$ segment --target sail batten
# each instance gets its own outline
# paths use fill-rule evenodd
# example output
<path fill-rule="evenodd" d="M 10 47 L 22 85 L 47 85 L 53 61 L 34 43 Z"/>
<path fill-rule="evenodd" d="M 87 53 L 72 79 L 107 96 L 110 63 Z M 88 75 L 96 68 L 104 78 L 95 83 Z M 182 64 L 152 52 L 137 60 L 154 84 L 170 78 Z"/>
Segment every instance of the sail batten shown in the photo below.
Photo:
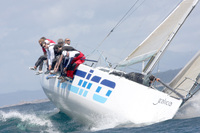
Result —
<path fill-rule="evenodd" d="M 190 14 L 192 10 L 198 2 L 198 0 L 183 0 L 174 10 L 155 30 L 132 52 L 128 57 L 126 57 L 124 61 L 120 62 L 118 66 L 126 66 L 141 62 L 147 60 L 152 57 L 148 57 L 151 56 L 155 56 L 155 61 L 153 61 L 151 65 L 150 63 L 145 73 L 147 73 L 152 70 L 157 62 L 168 46 L 175 35 L 186 19 L 189 14 Z M 143 56 L 144 55 L 150 55 L 148 56 L 144 56 L 143 57 L 144 58 L 138 58 Z M 149 53 L 154 53 L 151 55 L 147 53 Z"/>
<path fill-rule="evenodd" d="M 126 63 L 125 61 L 123 65 L 123 61 L 120 65 L 121 66 L 126 66 L 130 64 L 130 65 L 133 64 L 140 63 L 138 62 L 144 61 L 149 59 L 158 52 L 156 51 L 151 51 L 151 52 L 143 54 L 140 55 L 135 57 L 131 60 L 128 60 Z"/>

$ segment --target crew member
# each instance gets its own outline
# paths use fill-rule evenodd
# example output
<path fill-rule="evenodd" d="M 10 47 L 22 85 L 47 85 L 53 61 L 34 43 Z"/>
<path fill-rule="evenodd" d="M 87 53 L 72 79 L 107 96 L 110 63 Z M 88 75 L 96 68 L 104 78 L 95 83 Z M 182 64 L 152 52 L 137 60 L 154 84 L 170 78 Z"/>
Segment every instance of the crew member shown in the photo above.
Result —
<path fill-rule="evenodd" d="M 62 51 L 62 53 L 59 60 L 57 67 L 55 67 L 54 72 L 57 72 L 58 71 L 58 67 L 61 63 L 63 59 L 63 64 L 64 66 L 63 71 L 68 78 L 73 79 L 73 76 L 74 72 L 78 66 L 84 62 L 85 61 L 85 57 L 84 54 L 70 46 L 64 46 L 61 48 L 57 48 L 59 49 L 55 51 Z"/>
<path fill-rule="evenodd" d="M 33 67 L 29 67 L 30 70 L 37 70 L 38 65 L 39 67 L 39 71 L 36 73 L 37 75 L 42 73 L 43 61 L 46 60 L 47 60 L 47 54 L 46 50 L 42 47 L 42 43 L 44 42 L 51 43 L 56 43 L 52 40 L 44 38 L 46 37 L 41 37 L 38 42 L 39 42 L 39 43 L 42 48 L 44 55 L 40 56 L 35 64 L 35 66 Z"/>
<path fill-rule="evenodd" d="M 51 43 L 49 40 L 45 40 L 42 44 L 42 47 L 46 50 L 47 54 L 48 68 L 49 72 L 52 68 L 52 64 L 55 57 L 54 49 L 55 43 Z"/>
<path fill-rule="evenodd" d="M 143 84 L 149 87 L 151 87 L 152 83 L 154 83 L 156 80 L 157 82 L 161 79 L 155 77 L 152 75 L 148 76 L 147 74 L 145 77 L 144 75 Z"/>

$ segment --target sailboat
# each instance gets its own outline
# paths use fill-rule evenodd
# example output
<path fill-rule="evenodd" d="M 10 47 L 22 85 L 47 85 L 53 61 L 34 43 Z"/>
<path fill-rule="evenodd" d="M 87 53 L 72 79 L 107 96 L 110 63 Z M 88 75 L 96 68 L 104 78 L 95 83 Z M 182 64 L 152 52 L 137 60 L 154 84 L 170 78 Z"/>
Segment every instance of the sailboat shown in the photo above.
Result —
<path fill-rule="evenodd" d="M 160 81 L 165 87 L 163 90 L 158 89 L 152 86 L 147 86 L 139 82 L 124 77 L 125 72 L 113 68 L 101 67 L 94 67 L 84 64 L 80 64 L 75 72 L 73 80 L 66 80 L 62 84 L 58 78 L 46 79 L 50 74 L 42 74 L 40 78 L 42 88 L 47 96 L 55 105 L 58 108 L 69 116 L 77 119 L 83 121 L 94 123 L 100 122 L 99 119 L 107 120 L 107 121 L 115 119 L 122 121 L 130 122 L 136 124 L 143 124 L 160 122 L 173 118 L 179 109 L 189 99 L 200 89 L 199 82 L 200 84 L 200 74 L 199 76 L 200 68 L 200 51 L 191 60 L 168 85 Z M 137 64 L 135 63 L 146 61 L 146 65 L 143 69 L 141 75 L 146 76 L 151 75 L 151 74 L 157 63 L 180 28 L 197 4 L 199 0 L 183 0 L 160 25 L 123 61 L 118 64 L 117 68 Z M 117 73 L 119 74 L 112 74 Z"/>

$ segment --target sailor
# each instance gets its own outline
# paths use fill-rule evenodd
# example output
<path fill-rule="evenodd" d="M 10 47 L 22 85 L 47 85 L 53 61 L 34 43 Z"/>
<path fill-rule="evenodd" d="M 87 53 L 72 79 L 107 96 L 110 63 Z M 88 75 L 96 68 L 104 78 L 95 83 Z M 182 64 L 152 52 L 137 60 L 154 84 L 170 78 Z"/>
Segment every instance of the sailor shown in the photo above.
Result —
<path fill-rule="evenodd" d="M 34 67 L 29 67 L 30 70 L 37 70 L 38 65 L 39 67 L 39 71 L 35 74 L 37 75 L 42 73 L 43 61 L 46 60 L 47 60 L 47 52 L 46 51 L 42 46 L 42 44 L 44 41 L 52 43 L 56 43 L 52 40 L 44 38 L 46 37 L 41 37 L 38 42 L 39 42 L 39 43 L 42 48 L 43 54 L 43 55 L 38 58 L 37 62 L 36 62 Z"/>
<path fill-rule="evenodd" d="M 51 71 L 52 67 L 52 64 L 55 58 L 54 48 L 55 44 L 56 43 L 52 43 L 48 40 L 46 40 L 42 43 L 42 47 L 46 50 L 47 54 L 48 68 L 48 70 L 50 70 L 46 72 L 49 73 L 47 72 Z"/>
<path fill-rule="evenodd" d="M 64 72 L 66 72 L 67 76 L 68 77 L 72 79 L 73 79 L 73 76 L 75 71 L 80 64 L 84 63 L 85 59 L 85 57 L 83 53 L 79 51 L 78 50 L 79 54 L 80 55 L 76 56 L 78 54 L 76 54 L 72 60 L 70 62 L 69 66 L 68 66 L 64 68 Z M 69 58 L 71 56 L 69 53 Z"/>
<path fill-rule="evenodd" d="M 58 44 L 61 48 L 62 47 L 64 46 L 64 42 L 62 38 L 61 38 L 57 40 L 57 46 Z"/>
<path fill-rule="evenodd" d="M 143 80 L 143 84 L 146 86 L 151 87 L 154 82 L 157 81 L 157 82 L 161 79 L 154 77 L 156 76 L 150 75 L 145 75 Z"/>
<path fill-rule="evenodd" d="M 71 41 L 69 38 L 66 38 L 65 41 L 64 46 L 69 46 Z"/>
<path fill-rule="evenodd" d="M 56 63 L 54 69 L 54 73 L 58 71 L 58 70 L 63 70 L 62 67 L 63 69 L 62 65 L 60 65 L 59 63 L 59 59 L 62 53 L 61 50 L 64 45 L 64 43 L 63 39 L 58 39 L 57 43 L 58 44 L 54 46 L 54 50 Z M 63 61 L 61 61 L 61 63 L 62 64 Z M 57 71 L 55 71 L 56 69 Z"/>
<path fill-rule="evenodd" d="M 126 73 L 118 72 L 112 71 L 114 72 L 109 73 L 111 74 L 119 76 L 122 76 L 129 80 L 134 81 L 138 83 L 142 84 L 148 87 L 152 87 L 152 85 L 155 81 L 159 81 L 160 80 L 159 78 L 155 78 L 155 76 L 151 75 L 146 75 L 139 73 L 131 72 L 127 74 Z"/>
<path fill-rule="evenodd" d="M 61 53 L 60 59 L 58 60 L 60 60 L 58 64 L 57 63 L 57 68 L 61 63 L 63 59 L 63 64 L 66 68 L 67 67 L 72 59 L 73 58 L 79 55 L 79 52 L 77 50 L 70 46 L 64 46 L 60 48 L 59 47 L 57 48 L 56 46 L 54 50 L 58 53 Z M 58 68 L 53 69 L 55 70 L 56 73 L 58 69 Z"/>
<path fill-rule="evenodd" d="M 57 72 L 58 71 L 58 67 L 61 63 L 63 59 L 63 69 L 62 71 L 68 78 L 73 79 L 73 76 L 74 72 L 78 66 L 84 62 L 85 61 L 85 57 L 84 54 L 70 46 L 63 46 L 62 48 L 58 48 L 58 50 L 55 50 L 59 52 L 61 51 L 62 53 L 60 57 L 59 61 L 57 65 L 58 66 L 54 68 L 54 72 Z M 62 75 L 60 78 L 63 82 L 63 77 L 61 77 L 65 75 Z"/>

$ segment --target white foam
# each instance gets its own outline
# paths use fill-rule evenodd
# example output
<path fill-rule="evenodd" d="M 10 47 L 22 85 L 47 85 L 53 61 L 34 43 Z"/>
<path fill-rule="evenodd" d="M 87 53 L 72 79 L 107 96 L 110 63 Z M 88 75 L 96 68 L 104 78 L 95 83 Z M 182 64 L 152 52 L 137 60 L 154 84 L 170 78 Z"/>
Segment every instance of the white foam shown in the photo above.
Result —
<path fill-rule="evenodd" d="M 92 118 L 93 120 L 91 121 L 95 122 L 94 124 L 90 125 L 89 129 L 92 131 L 97 131 L 106 129 L 118 127 L 120 125 L 128 122 L 127 119 L 125 119 L 121 117 L 114 114 L 104 114 L 103 116 L 99 116 L 98 114 L 98 116 L 94 115 Z"/>
<path fill-rule="evenodd" d="M 17 118 L 19 119 L 23 122 L 27 122 L 31 124 L 42 126 L 46 126 L 51 127 L 53 126 L 50 120 L 46 120 L 42 118 L 37 117 L 35 114 L 24 114 L 23 112 L 23 114 L 17 111 L 12 111 L 7 113 L 2 111 L 0 111 L 1 119 L 4 121 L 8 120 L 6 119 Z"/>
<path fill-rule="evenodd" d="M 58 132 L 59 132 L 53 125 L 51 121 L 47 119 L 43 118 L 40 118 L 43 116 L 36 116 L 35 114 L 21 113 L 17 111 L 12 111 L 8 112 L 0 111 L 0 120 L 3 121 L 7 121 L 9 119 L 16 118 L 21 120 L 21 122 L 25 122 L 31 125 L 40 126 L 44 126 L 48 128 L 44 131 L 47 132 L 51 133 Z"/>
<path fill-rule="evenodd" d="M 189 118 L 200 117 L 200 110 L 199 112 L 200 108 L 200 92 L 197 92 L 192 98 L 185 103 L 185 105 L 183 105 L 177 113 L 175 117 L 175 119 L 184 119 Z"/>

